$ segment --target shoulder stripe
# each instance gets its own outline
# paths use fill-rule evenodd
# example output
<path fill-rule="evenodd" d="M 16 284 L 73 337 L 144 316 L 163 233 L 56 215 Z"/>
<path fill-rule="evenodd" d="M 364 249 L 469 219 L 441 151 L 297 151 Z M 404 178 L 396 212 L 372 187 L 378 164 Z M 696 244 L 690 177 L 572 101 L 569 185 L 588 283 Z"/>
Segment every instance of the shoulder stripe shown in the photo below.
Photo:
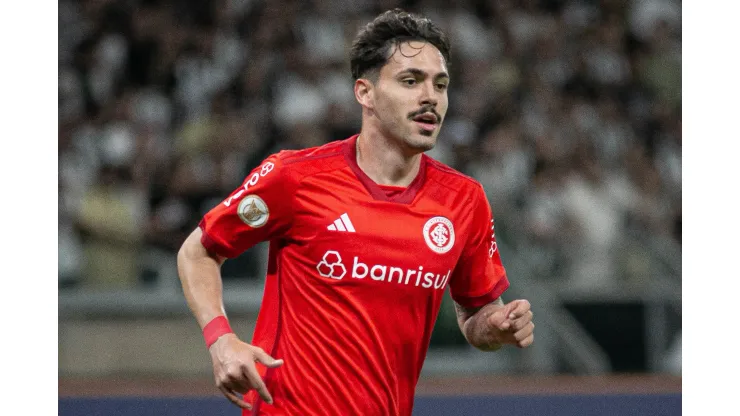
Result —
<path fill-rule="evenodd" d="M 289 156 L 283 159 L 283 164 L 287 165 L 300 162 L 320 159 L 327 158 L 343 154 L 339 151 L 333 151 L 335 152 L 321 154 L 295 155 Z"/>
<path fill-rule="evenodd" d="M 479 181 L 452 168 L 430 157 L 428 159 L 428 166 L 435 168 L 439 171 L 459 177 L 473 183 L 476 186 L 480 186 Z"/>
<path fill-rule="evenodd" d="M 342 144 L 346 141 L 335 141 L 322 145 L 322 146 L 298 150 L 286 151 L 282 158 L 284 164 L 291 164 L 303 161 L 308 161 L 318 159 L 326 158 L 342 154 Z"/>

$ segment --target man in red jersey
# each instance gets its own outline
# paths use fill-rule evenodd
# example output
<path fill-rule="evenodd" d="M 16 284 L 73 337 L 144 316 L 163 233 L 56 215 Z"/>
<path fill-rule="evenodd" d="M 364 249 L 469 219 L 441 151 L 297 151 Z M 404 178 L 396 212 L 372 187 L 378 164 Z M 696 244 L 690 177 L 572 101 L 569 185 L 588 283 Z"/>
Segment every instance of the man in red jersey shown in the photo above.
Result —
<path fill-rule="evenodd" d="M 411 415 L 416 386 L 446 286 L 454 299 L 460 328 L 470 344 L 482 350 L 495 350 L 505 343 L 527 348 L 533 341 L 533 326 L 529 302 L 519 299 L 504 305 L 500 295 L 510 286 L 496 247 L 491 210 L 480 184 L 423 154 L 434 146 L 447 109 L 449 45 L 445 35 L 427 19 L 396 10 L 383 13 L 361 31 L 352 46 L 351 61 L 355 97 L 363 109 L 360 134 L 321 147 L 276 153 L 262 162 L 228 198 L 205 215 L 197 229 L 185 241 L 178 255 L 178 267 L 186 299 L 201 328 L 211 355 L 216 383 L 225 396 L 244 409 L 243 414 L 278 415 Z M 226 258 L 234 257 L 261 241 L 269 241 L 269 259 L 263 300 L 251 343 L 242 342 L 230 329 L 223 306 L 220 267 Z"/>

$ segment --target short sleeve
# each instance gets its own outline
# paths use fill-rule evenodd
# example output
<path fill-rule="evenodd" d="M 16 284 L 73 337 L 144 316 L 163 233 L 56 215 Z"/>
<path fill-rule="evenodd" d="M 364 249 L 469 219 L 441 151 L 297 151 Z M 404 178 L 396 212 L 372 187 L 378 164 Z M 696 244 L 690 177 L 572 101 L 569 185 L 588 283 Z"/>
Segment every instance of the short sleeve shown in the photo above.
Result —
<path fill-rule="evenodd" d="M 450 280 L 450 293 L 455 302 L 466 308 L 477 308 L 491 302 L 499 297 L 510 285 L 504 268 L 501 261 L 495 237 L 494 222 L 490 206 L 481 186 L 479 186 L 474 196 L 472 218 L 468 226 L 467 240 L 457 265 Z"/>
<path fill-rule="evenodd" d="M 278 155 L 272 155 L 266 159 L 248 175 L 240 187 L 235 190 L 223 201 L 206 213 L 199 225 L 203 233 L 201 241 L 205 248 L 219 255 L 231 258 L 236 257 L 251 247 L 263 241 L 267 241 L 284 237 L 290 228 L 292 217 L 292 205 L 293 185 Z"/>

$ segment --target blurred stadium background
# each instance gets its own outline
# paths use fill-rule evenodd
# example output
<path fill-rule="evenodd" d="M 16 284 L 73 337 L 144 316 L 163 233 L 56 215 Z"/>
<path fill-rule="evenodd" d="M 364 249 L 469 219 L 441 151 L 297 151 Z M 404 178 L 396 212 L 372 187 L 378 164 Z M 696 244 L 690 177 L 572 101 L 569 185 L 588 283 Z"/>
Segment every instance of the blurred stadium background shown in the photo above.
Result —
<path fill-rule="evenodd" d="M 536 343 L 528 350 L 508 348 L 489 355 L 468 347 L 458 330 L 449 298 L 440 313 L 419 388 L 422 394 L 576 392 L 681 392 L 681 2 L 677 0 L 352 0 L 271 1 L 257 0 L 64 0 L 59 3 L 59 396 L 130 394 L 215 394 L 208 355 L 179 288 L 175 260 L 177 248 L 206 211 L 239 185 L 245 174 L 267 155 L 278 150 L 307 147 L 350 136 L 359 130 L 359 106 L 354 100 L 347 59 L 349 44 L 361 25 L 388 8 L 399 7 L 428 16 L 445 29 L 452 41 L 450 109 L 432 156 L 479 180 L 485 186 L 495 215 L 497 236 L 512 285 L 505 298 L 524 297 L 532 301 L 537 326 Z M 263 244 L 224 264 L 225 302 L 237 333 L 248 340 L 261 298 L 266 250 Z"/>

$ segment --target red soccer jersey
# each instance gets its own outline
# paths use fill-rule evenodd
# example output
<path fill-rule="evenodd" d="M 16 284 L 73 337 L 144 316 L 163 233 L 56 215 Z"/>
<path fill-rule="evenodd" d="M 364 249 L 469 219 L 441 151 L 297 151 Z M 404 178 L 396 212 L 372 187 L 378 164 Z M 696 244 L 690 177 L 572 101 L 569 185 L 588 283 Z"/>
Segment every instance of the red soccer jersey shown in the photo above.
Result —
<path fill-rule="evenodd" d="M 206 214 L 200 224 L 205 248 L 222 256 L 235 257 L 258 242 L 270 240 L 268 269 L 262 303 L 252 342 L 286 363 L 275 370 L 257 364 L 275 403 L 268 406 L 254 391 L 245 396 L 254 406 L 253 415 L 411 415 L 415 388 L 424 361 L 434 325 L 447 284 L 454 300 L 465 307 L 478 307 L 497 299 L 509 284 L 496 247 L 490 207 L 480 184 L 423 154 L 419 174 L 405 190 L 392 189 L 389 195 L 357 166 L 354 137 L 301 151 L 283 151 L 267 158 L 230 197 Z"/>

